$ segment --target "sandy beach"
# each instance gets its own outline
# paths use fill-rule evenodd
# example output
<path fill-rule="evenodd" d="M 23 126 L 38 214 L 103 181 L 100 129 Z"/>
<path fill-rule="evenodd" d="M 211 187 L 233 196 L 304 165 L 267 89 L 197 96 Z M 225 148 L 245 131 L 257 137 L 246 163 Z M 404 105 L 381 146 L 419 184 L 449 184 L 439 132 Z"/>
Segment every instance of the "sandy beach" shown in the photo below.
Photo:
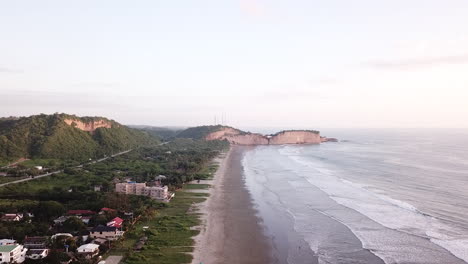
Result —
<path fill-rule="evenodd" d="M 201 232 L 195 239 L 196 243 L 194 254 L 193 264 L 213 264 L 226 263 L 233 264 L 240 263 L 245 264 L 252 263 L 271 263 L 271 247 L 266 237 L 263 233 L 260 223 L 253 206 L 249 193 L 245 187 L 241 161 L 243 153 L 243 147 L 233 146 L 224 158 L 218 159 L 220 166 L 211 184 L 210 197 L 206 202 L 200 205 L 200 212 L 203 214 Z"/>

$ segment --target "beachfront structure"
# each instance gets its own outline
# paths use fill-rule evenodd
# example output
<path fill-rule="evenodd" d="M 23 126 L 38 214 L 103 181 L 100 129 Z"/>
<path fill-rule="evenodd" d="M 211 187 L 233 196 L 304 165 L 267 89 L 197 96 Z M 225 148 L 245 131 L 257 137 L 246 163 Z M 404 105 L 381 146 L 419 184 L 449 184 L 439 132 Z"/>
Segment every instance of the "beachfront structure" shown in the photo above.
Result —
<path fill-rule="evenodd" d="M 27 250 L 27 249 L 22 246 L 23 245 L 16 244 L 14 245 L 8 245 L 0 246 L 0 263 L 24 263 Z"/>
<path fill-rule="evenodd" d="M 127 182 L 123 183 L 116 183 L 116 192 L 135 195 L 139 195 L 148 196 L 153 199 L 167 201 L 170 197 L 170 195 L 167 186 L 147 186 L 146 183 Z"/>
<path fill-rule="evenodd" d="M 119 231 L 117 227 L 100 225 L 90 230 L 90 236 L 95 239 L 100 238 L 105 239 L 110 241 L 114 241 L 117 240 L 123 236 L 124 232 L 125 231 Z"/>
<path fill-rule="evenodd" d="M 84 244 L 77 249 L 77 253 L 82 256 L 86 258 L 92 258 L 98 255 L 99 253 L 99 245 L 95 244 Z"/>

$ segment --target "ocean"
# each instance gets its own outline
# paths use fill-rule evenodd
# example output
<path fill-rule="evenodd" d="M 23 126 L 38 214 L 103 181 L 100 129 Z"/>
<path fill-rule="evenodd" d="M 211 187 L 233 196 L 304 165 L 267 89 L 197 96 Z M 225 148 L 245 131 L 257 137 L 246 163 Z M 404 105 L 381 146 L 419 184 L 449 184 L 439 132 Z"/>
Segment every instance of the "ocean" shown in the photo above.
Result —
<path fill-rule="evenodd" d="M 339 138 L 341 142 L 316 145 L 259 146 L 246 150 L 242 161 L 246 186 L 249 191 L 265 232 L 273 244 L 276 263 L 376 263 L 436 263 L 441 264 L 468 263 L 468 131 L 458 130 L 345 130 L 327 131 L 327 135 Z"/>

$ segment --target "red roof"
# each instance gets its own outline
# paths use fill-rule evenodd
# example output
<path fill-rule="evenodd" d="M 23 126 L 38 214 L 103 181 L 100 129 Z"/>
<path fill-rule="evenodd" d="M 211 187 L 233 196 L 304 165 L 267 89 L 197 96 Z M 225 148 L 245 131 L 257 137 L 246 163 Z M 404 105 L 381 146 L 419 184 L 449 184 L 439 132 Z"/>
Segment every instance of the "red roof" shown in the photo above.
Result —
<path fill-rule="evenodd" d="M 91 215 L 95 214 L 95 212 L 90 210 L 70 210 L 66 213 L 69 215 Z"/>
<path fill-rule="evenodd" d="M 111 220 L 111 221 L 107 223 L 107 226 L 111 227 L 115 227 L 120 228 L 122 227 L 122 224 L 124 220 L 118 217 L 115 218 Z"/>
<path fill-rule="evenodd" d="M 115 209 L 107 208 L 102 208 L 101 211 L 105 211 L 110 212 L 117 211 Z"/>

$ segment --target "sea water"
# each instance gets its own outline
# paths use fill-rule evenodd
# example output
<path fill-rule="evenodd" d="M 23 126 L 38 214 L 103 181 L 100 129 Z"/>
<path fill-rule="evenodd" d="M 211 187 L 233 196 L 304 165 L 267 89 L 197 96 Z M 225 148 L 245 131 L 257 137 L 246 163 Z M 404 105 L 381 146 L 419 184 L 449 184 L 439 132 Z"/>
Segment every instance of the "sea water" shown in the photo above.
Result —
<path fill-rule="evenodd" d="M 445 131 L 429 130 L 363 130 L 335 131 L 329 134 L 340 138 L 341 142 L 316 145 L 259 146 L 246 151 L 243 160 L 245 180 L 266 232 L 271 239 L 275 249 L 274 253 L 278 263 L 313 263 L 313 257 L 322 263 L 468 263 L 468 131 L 458 130 Z M 304 254 L 309 249 L 313 254 Z"/>

